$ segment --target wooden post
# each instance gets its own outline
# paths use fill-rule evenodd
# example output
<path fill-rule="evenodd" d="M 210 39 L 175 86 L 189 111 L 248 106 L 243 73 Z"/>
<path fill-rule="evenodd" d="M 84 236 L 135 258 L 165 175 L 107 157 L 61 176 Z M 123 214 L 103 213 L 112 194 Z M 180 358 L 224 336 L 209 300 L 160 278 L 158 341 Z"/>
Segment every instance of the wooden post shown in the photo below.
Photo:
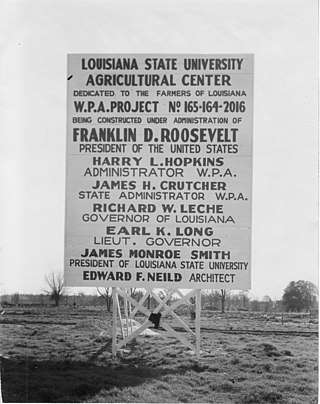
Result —
<path fill-rule="evenodd" d="M 115 296 L 117 309 L 119 320 L 121 335 L 123 339 L 124 337 L 124 331 L 122 318 L 120 305 L 118 297 L 118 292 L 116 288 L 116 294 Z"/>
<path fill-rule="evenodd" d="M 130 327 L 130 332 L 132 335 L 133 331 L 133 319 L 131 317 L 131 312 L 132 312 L 131 308 L 131 304 L 132 303 L 128 302 L 129 308 L 129 315 L 130 323 L 129 321 Z"/>
<path fill-rule="evenodd" d="M 128 309 L 128 302 L 125 296 L 124 301 L 124 311 L 126 322 L 126 336 L 130 335 L 129 334 L 129 326 Z M 127 295 L 128 291 L 126 287 L 124 290 Z"/>
<path fill-rule="evenodd" d="M 197 289 L 196 292 L 196 320 L 195 318 L 196 326 L 196 347 L 195 352 L 198 357 L 200 354 L 200 350 L 201 342 L 200 344 L 201 332 L 201 318 L 200 320 L 201 314 L 201 289 Z"/>
<path fill-rule="evenodd" d="M 115 356 L 116 356 L 117 350 L 117 291 L 116 287 L 112 287 L 113 307 L 113 316 L 112 335 L 112 355 Z"/>

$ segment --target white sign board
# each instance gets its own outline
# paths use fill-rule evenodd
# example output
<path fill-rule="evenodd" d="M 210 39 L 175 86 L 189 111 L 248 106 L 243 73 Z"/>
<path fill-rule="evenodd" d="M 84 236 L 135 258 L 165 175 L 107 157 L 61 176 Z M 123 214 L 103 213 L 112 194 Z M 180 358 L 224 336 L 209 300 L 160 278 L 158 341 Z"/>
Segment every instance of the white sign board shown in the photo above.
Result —
<path fill-rule="evenodd" d="M 88 286 L 153 287 L 223 289 L 250 289 L 251 259 L 252 162 L 253 104 L 253 55 L 244 54 L 192 55 L 105 55 L 71 54 L 68 59 L 67 169 L 66 201 L 65 280 L 68 286 Z"/>

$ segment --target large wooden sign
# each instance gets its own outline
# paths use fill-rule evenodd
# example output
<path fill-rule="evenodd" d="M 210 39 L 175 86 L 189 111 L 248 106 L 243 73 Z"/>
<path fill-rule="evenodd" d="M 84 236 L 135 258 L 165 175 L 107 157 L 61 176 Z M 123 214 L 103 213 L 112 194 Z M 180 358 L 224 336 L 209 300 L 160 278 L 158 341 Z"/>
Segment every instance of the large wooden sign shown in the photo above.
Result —
<path fill-rule="evenodd" d="M 65 283 L 70 286 L 94 286 L 103 285 L 125 287 L 137 286 L 144 287 L 249 289 L 251 268 L 252 136 L 253 114 L 253 56 L 245 54 L 191 55 L 83 55 L 73 54 L 68 57 L 67 171 L 66 196 Z"/>

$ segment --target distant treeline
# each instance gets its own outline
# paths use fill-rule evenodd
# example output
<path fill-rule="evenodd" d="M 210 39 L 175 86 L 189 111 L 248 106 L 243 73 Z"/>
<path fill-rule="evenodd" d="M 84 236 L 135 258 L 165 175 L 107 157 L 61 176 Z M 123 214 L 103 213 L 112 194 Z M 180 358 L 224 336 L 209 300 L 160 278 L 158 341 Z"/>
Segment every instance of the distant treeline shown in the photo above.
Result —
<path fill-rule="evenodd" d="M 279 312 L 284 311 L 282 301 L 273 301 L 270 297 L 266 296 L 261 300 L 251 299 L 247 292 L 241 292 L 229 291 L 222 299 L 221 291 L 215 290 L 210 291 L 203 291 L 201 300 L 202 310 L 217 311 L 221 311 L 224 304 L 224 311 L 245 311 L 270 312 Z M 5 294 L 0 297 L 1 307 L 50 307 L 55 305 L 50 295 L 42 294 L 25 294 L 16 293 L 12 294 Z M 106 306 L 106 297 L 99 295 L 87 295 L 82 292 L 75 294 L 70 294 L 62 296 L 58 306 L 77 307 L 89 307 L 91 306 L 98 307 Z M 143 295 L 143 291 L 135 291 L 135 297 L 138 301 Z M 152 298 L 149 303 L 151 309 L 158 304 Z M 165 295 L 166 291 L 160 290 L 159 295 Z M 174 296 L 169 304 L 176 299 Z"/>
<path fill-rule="evenodd" d="M 50 307 L 55 305 L 50 295 L 42 294 L 25 294 L 16 293 L 12 294 L 7 294 L 0 296 L 0 302 L 2 307 Z M 87 306 L 105 306 L 105 300 L 102 296 L 86 295 L 82 293 L 78 293 L 80 294 L 62 296 L 60 300 L 60 306 L 68 306 L 72 307 Z"/>
<path fill-rule="evenodd" d="M 289 306 L 284 304 L 283 300 L 273 300 L 267 295 L 260 300 L 253 298 L 248 291 L 222 290 L 202 290 L 201 301 L 202 310 L 209 311 L 225 312 L 244 311 L 270 313 L 276 313 L 290 311 L 308 312 L 312 310 L 317 310 L 317 300 L 314 298 L 314 304 L 310 303 L 308 307 L 302 307 L 298 310 L 294 310 Z M 112 297 L 111 288 L 97 289 L 97 294 L 86 295 L 83 291 L 76 294 L 64 291 L 59 298 L 59 306 L 66 307 L 97 307 L 106 308 L 109 312 L 112 307 Z M 3 308 L 10 307 L 49 307 L 56 306 L 51 294 L 26 294 L 14 293 L 0 295 L 0 303 Z M 138 301 L 144 296 L 144 291 L 136 288 L 131 288 L 130 293 L 133 298 Z M 145 305 L 151 310 L 157 307 L 157 302 L 153 297 L 146 300 Z M 162 299 L 167 295 L 170 289 L 158 289 L 157 294 Z M 189 305 L 182 305 L 179 311 L 189 312 L 192 301 Z M 167 302 L 168 306 L 174 301 L 179 299 L 178 295 L 174 294 Z"/>

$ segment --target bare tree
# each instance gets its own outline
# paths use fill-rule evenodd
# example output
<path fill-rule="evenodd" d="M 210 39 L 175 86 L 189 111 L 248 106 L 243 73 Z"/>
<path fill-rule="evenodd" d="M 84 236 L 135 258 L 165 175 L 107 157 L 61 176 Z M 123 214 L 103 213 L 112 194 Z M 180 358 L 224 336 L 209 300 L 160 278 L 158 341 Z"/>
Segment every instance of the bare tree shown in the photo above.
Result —
<path fill-rule="evenodd" d="M 19 293 L 14 293 L 11 298 L 11 302 L 15 305 L 17 305 L 15 306 L 19 305 L 20 296 Z"/>
<path fill-rule="evenodd" d="M 137 288 L 130 288 L 129 291 L 130 295 L 132 298 L 136 298 L 137 292 L 138 291 Z"/>
<path fill-rule="evenodd" d="M 106 301 L 107 311 L 109 312 L 111 311 L 112 299 L 112 289 L 107 287 L 104 287 L 104 291 L 101 292 L 99 288 L 100 287 L 97 287 L 97 291 L 102 298 Z"/>
<path fill-rule="evenodd" d="M 264 308 L 264 310 L 267 314 L 272 308 L 273 303 L 271 298 L 269 297 L 271 296 L 265 295 L 263 298 Z"/>
<path fill-rule="evenodd" d="M 55 303 L 56 306 L 59 306 L 59 303 L 62 297 L 66 293 L 66 289 L 64 286 L 64 282 L 63 275 L 60 273 L 55 273 L 53 270 L 50 274 L 45 276 L 45 281 L 48 287 L 48 289 L 44 290 L 51 298 Z"/>
<path fill-rule="evenodd" d="M 225 304 L 227 295 L 232 291 L 225 289 L 221 289 L 220 291 L 221 307 L 221 313 L 225 313 Z"/>
<path fill-rule="evenodd" d="M 220 305 L 220 295 L 219 291 L 215 290 L 203 290 L 203 292 L 201 302 L 203 306 L 204 309 L 211 310 L 217 310 L 217 309 Z"/>
<path fill-rule="evenodd" d="M 250 297 L 247 290 L 241 290 L 239 293 L 240 303 L 241 307 L 237 309 L 239 310 L 240 308 L 240 310 L 247 311 L 249 308 Z"/>

